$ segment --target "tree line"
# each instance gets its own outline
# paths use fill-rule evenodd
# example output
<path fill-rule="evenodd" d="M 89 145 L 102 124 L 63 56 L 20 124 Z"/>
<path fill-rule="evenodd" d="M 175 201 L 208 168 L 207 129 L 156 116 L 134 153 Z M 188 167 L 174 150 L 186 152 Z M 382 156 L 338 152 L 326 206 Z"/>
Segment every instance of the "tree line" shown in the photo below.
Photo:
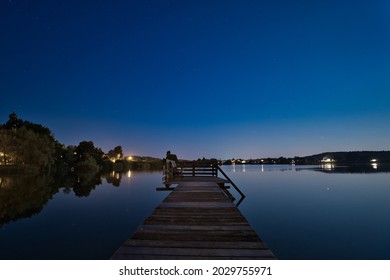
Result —
<path fill-rule="evenodd" d="M 94 173 L 131 167 L 131 164 L 136 167 L 141 167 L 138 161 L 132 161 L 130 165 L 123 158 L 123 151 L 121 146 L 117 146 L 106 154 L 91 141 L 82 141 L 77 145 L 66 146 L 55 139 L 53 134 L 50 129 L 44 126 L 20 119 L 14 112 L 9 117 L 8 121 L 0 126 L 0 171 L 19 172 L 33 173 L 40 172 L 61 172 Z"/>

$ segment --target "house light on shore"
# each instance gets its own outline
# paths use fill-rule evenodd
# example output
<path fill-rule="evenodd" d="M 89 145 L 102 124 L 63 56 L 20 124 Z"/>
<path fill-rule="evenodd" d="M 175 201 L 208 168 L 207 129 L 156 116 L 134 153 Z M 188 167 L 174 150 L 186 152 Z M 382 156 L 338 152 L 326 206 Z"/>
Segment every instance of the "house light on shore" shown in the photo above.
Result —
<path fill-rule="evenodd" d="M 9 162 L 9 155 L 5 154 L 7 153 L 1 152 L 0 153 L 0 165 L 4 164 L 8 164 L 6 163 Z"/>
<path fill-rule="evenodd" d="M 132 156 L 128 156 L 127 159 L 129 161 L 133 160 L 133 157 Z"/>
<path fill-rule="evenodd" d="M 331 158 L 326 158 L 326 157 L 322 159 L 321 162 L 322 163 L 335 163 L 335 160 Z"/>
<path fill-rule="evenodd" d="M 371 161 L 371 164 L 372 168 L 373 166 L 373 169 L 378 169 L 378 160 L 376 159 L 371 159 L 370 163 Z"/>
<path fill-rule="evenodd" d="M 324 157 L 321 161 L 321 163 L 322 169 L 326 170 L 330 170 L 329 171 L 334 169 L 335 165 L 334 165 L 336 161 L 333 159 L 328 157 Z"/>

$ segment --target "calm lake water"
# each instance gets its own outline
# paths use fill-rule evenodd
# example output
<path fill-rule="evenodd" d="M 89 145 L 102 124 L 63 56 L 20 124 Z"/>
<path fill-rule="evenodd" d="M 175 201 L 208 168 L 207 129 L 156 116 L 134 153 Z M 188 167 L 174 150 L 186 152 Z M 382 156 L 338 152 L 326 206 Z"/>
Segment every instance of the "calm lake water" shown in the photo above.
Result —
<path fill-rule="evenodd" d="M 363 168 L 275 165 L 237 165 L 223 167 L 226 173 L 247 196 L 238 207 L 256 231 L 279 259 L 390 259 L 390 172 L 381 166 L 370 166 Z M 108 259 L 114 252 L 135 230 L 169 192 L 156 192 L 156 187 L 161 187 L 161 172 L 128 172 L 121 174 L 110 173 L 91 186 L 63 187 L 44 177 L 0 177 L 0 259 Z"/>

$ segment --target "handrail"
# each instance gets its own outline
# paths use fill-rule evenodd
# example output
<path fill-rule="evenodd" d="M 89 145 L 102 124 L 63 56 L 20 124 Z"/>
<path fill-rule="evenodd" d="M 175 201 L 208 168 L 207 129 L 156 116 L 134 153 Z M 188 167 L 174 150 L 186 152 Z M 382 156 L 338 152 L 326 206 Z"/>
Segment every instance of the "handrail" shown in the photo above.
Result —
<path fill-rule="evenodd" d="M 245 197 L 244 193 L 243 193 L 229 177 L 221 168 L 218 164 L 213 163 L 195 162 L 176 162 L 167 160 L 163 170 L 163 180 L 165 184 L 172 178 L 176 177 L 194 177 L 197 175 L 205 176 L 206 175 L 214 177 L 218 177 L 218 171 L 224 176 L 228 183 L 232 185 L 237 192 L 241 195 L 241 198 L 236 205 L 238 206 L 242 202 Z"/>
<path fill-rule="evenodd" d="M 228 176 L 220 167 L 221 166 L 217 165 L 217 168 L 226 179 L 235 189 L 241 196 L 241 198 L 239 202 L 238 204 L 237 202 L 237 206 L 245 197 L 245 196 L 242 192 Z"/>

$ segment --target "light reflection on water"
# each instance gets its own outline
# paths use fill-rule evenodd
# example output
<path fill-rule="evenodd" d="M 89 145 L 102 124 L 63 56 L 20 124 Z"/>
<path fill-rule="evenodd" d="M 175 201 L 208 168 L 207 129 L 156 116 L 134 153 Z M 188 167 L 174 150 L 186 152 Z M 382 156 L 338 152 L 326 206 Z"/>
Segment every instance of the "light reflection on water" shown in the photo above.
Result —
<path fill-rule="evenodd" d="M 244 193 L 246 197 L 239 207 L 246 218 L 279 259 L 390 259 L 390 173 L 381 165 L 365 167 L 355 166 L 347 167 L 304 166 L 286 165 L 234 165 L 221 167 Z M 157 192 L 155 187 L 161 187 L 161 172 L 129 172 L 121 174 L 115 172 L 98 180 L 96 185 L 75 183 L 52 187 L 49 178 L 21 178 L 17 180 L 7 177 L 1 177 L 0 192 L 0 214 L 4 224 L 0 229 L 0 259 L 107 259 L 128 238 L 169 192 Z"/>
<path fill-rule="evenodd" d="M 325 166 L 256 165 L 243 167 L 237 165 L 233 167 L 225 166 L 224 169 L 228 175 L 241 189 L 247 196 L 240 206 L 241 210 L 251 224 L 279 259 L 390 259 L 390 241 L 388 237 L 390 233 L 390 172 L 371 173 L 374 168 L 364 170 L 360 167 L 335 167 L 331 169 Z"/>

